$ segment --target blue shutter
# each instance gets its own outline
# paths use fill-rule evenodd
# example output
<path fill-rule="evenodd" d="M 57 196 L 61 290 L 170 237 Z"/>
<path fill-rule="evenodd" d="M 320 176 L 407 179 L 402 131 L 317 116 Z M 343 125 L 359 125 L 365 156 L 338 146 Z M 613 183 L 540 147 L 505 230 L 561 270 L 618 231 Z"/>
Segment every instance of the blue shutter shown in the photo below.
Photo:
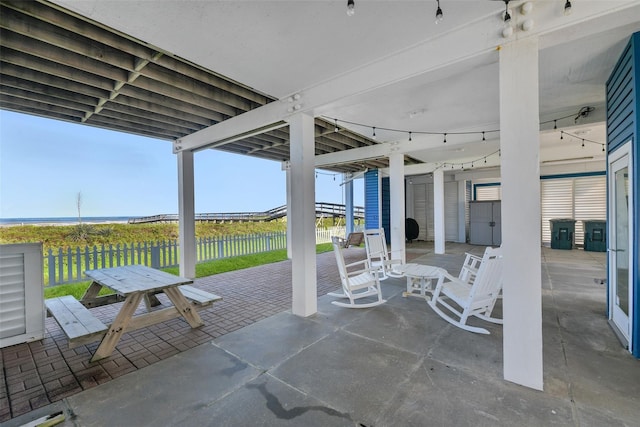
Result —
<path fill-rule="evenodd" d="M 388 245 L 390 242 L 391 233 L 390 228 L 390 182 L 388 177 L 386 177 L 381 179 L 381 194 L 382 198 L 381 209 L 381 215 L 382 229 L 384 227 L 385 235 Z"/>
<path fill-rule="evenodd" d="M 380 228 L 378 190 L 378 170 L 371 170 L 366 172 L 364 176 L 365 184 L 365 229 L 373 229 Z"/>

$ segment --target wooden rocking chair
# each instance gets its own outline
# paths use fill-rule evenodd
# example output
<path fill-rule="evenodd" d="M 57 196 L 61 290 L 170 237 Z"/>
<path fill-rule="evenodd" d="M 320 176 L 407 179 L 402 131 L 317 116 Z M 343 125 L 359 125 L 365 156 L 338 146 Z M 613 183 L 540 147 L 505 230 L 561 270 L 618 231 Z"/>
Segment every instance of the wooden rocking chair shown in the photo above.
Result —
<path fill-rule="evenodd" d="M 376 270 L 370 268 L 368 260 L 364 260 L 349 264 L 345 264 L 344 258 L 342 252 L 341 238 L 336 237 L 332 237 L 332 244 L 338 267 L 343 291 L 342 293 L 327 293 L 331 296 L 348 299 L 350 302 L 332 301 L 332 304 L 343 307 L 352 308 L 365 308 L 377 306 L 386 302 L 382 297 L 380 284 Z M 377 300 L 370 302 L 356 303 L 359 298 L 377 296 Z M 359 265 L 363 266 L 360 270 L 348 272 L 349 269 Z"/>
<path fill-rule="evenodd" d="M 501 248 L 486 248 L 484 255 L 474 276 L 463 274 L 464 268 L 459 277 L 454 277 L 447 273 L 440 276 L 432 297 L 428 303 L 435 312 L 446 321 L 465 330 L 476 333 L 489 334 L 490 332 L 484 328 L 467 325 L 467 320 L 471 315 L 493 323 L 502 324 L 502 319 L 490 317 L 502 287 L 502 271 L 503 261 Z M 443 311 L 440 306 L 445 307 L 449 312 Z M 471 281 L 464 280 L 471 277 Z"/>
<path fill-rule="evenodd" d="M 372 268 L 377 268 L 379 280 L 384 280 L 390 277 L 402 277 L 402 272 L 393 271 L 395 267 L 402 265 L 402 260 L 398 259 L 392 259 L 391 254 L 387 248 L 385 232 L 383 228 L 378 229 L 371 229 L 365 230 L 364 234 L 367 257 Z"/>

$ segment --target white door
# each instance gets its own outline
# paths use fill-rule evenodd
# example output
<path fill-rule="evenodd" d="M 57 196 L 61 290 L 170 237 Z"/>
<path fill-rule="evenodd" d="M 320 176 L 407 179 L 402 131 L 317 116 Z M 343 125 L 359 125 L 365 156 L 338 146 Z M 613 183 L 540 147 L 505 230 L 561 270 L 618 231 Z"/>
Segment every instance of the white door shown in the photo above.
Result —
<path fill-rule="evenodd" d="M 631 250 L 632 244 L 631 240 L 632 232 L 631 228 L 632 208 L 633 204 L 630 178 L 632 165 L 629 150 L 630 144 L 629 142 L 609 156 L 609 204 L 610 208 L 609 235 L 609 297 L 610 305 L 609 310 L 611 319 L 630 345 L 631 325 L 629 320 L 631 316 L 632 287 L 630 281 Z"/>

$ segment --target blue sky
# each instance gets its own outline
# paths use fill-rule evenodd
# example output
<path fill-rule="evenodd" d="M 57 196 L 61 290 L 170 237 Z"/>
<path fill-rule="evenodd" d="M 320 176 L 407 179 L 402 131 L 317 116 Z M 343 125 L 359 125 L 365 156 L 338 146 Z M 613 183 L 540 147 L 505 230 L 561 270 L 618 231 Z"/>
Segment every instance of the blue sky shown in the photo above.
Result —
<path fill-rule="evenodd" d="M 160 140 L 0 110 L 0 218 L 62 217 L 78 215 L 76 203 L 78 192 L 82 195 L 81 216 L 138 216 L 177 212 L 177 162 L 169 141 Z M 264 211 L 286 203 L 285 172 L 281 171 L 281 163 L 211 150 L 205 150 L 195 153 L 196 212 L 227 212 Z M 316 180 L 316 201 L 343 203 L 343 192 L 340 175 L 334 176 L 320 170 Z M 354 199 L 355 205 L 363 205 L 362 180 L 355 180 Z"/>

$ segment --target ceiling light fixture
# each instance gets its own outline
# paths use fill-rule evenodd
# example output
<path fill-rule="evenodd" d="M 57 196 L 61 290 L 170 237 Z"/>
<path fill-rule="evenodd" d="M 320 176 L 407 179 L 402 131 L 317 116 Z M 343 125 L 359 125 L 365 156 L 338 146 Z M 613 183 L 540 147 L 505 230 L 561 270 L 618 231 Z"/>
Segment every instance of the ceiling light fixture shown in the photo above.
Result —
<path fill-rule="evenodd" d="M 354 0 L 348 0 L 347 3 L 347 12 L 346 12 L 348 16 L 353 16 L 355 13 L 355 5 Z"/>
<path fill-rule="evenodd" d="M 435 23 L 437 24 L 443 21 L 443 12 L 440 6 L 439 0 L 437 0 L 437 4 L 436 19 Z"/>
<path fill-rule="evenodd" d="M 564 15 L 567 16 L 571 14 L 572 9 L 572 5 L 570 1 L 568 0 L 566 0 L 564 7 Z"/>

